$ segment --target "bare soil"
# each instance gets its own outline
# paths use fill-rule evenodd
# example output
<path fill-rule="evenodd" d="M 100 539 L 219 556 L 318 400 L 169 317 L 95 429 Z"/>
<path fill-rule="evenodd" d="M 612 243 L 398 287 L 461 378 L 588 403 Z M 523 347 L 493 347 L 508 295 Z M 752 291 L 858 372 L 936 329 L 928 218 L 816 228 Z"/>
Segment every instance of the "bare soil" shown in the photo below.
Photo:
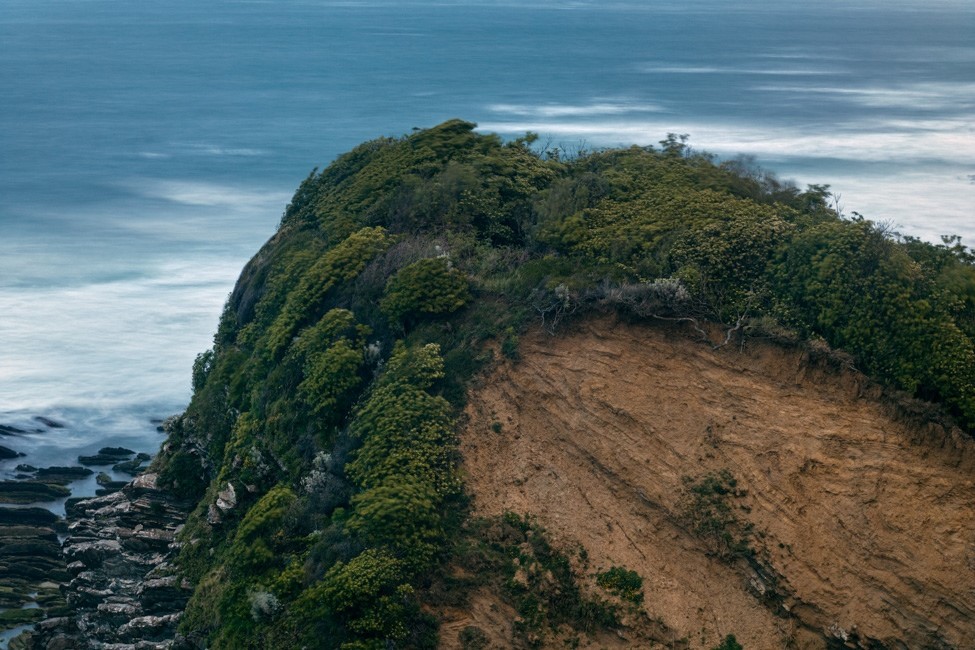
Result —
<path fill-rule="evenodd" d="M 824 648 L 828 639 L 846 639 L 850 648 L 876 640 L 891 648 L 975 648 L 975 444 L 960 432 L 935 424 L 910 423 L 856 372 L 813 361 L 803 350 L 755 342 L 715 350 L 677 328 L 636 326 L 605 318 L 587 321 L 556 337 L 539 331 L 522 338 L 519 362 L 502 362 L 471 393 L 461 440 L 464 476 L 478 514 L 495 515 L 507 511 L 535 514 L 561 548 L 586 548 L 592 573 L 621 565 L 643 576 L 646 618 L 671 631 L 665 645 L 710 649 L 731 632 L 747 649 Z M 746 494 L 734 500 L 737 515 L 755 527 L 750 541 L 756 562 L 721 559 L 681 521 L 681 497 L 690 479 L 728 469 Z M 492 647 L 510 647 L 511 611 L 495 595 L 478 593 L 469 611 L 453 612 L 442 629 L 443 647 L 458 647 L 457 634 L 467 625 L 477 625 L 490 634 Z M 634 647 L 625 629 L 618 634 L 584 643 L 600 647 Z"/>

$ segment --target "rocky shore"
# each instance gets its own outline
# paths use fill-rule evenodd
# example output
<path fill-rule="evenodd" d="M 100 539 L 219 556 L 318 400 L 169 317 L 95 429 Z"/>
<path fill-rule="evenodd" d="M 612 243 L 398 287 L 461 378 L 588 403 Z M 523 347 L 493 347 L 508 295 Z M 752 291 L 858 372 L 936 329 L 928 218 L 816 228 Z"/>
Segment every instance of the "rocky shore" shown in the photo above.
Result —
<path fill-rule="evenodd" d="M 145 471 L 152 455 L 121 446 L 105 446 L 95 452 L 88 446 L 80 446 L 73 462 L 50 449 L 82 442 L 94 432 L 81 430 L 67 421 L 39 415 L 13 423 L 0 423 L 0 626 L 0 649 L 34 647 L 89 647 L 74 640 L 53 640 L 60 634 L 75 634 L 59 628 L 69 615 L 73 624 L 83 619 L 85 598 L 93 598 L 83 590 L 111 591 L 125 574 L 138 575 L 138 562 L 149 563 L 165 552 L 177 521 L 169 521 L 183 510 L 174 502 L 156 493 L 151 476 L 129 484 L 130 479 Z M 154 583 L 133 596 L 141 609 L 132 609 L 133 616 L 155 614 L 158 585 Z M 124 588 L 105 601 L 104 611 L 127 612 Z M 150 430 L 165 433 L 160 420 L 152 420 Z M 98 558 L 99 552 L 107 553 L 103 571 Z M 155 556 L 141 557 L 148 549 L 156 552 Z M 138 445 L 147 450 L 155 445 Z"/>
<path fill-rule="evenodd" d="M 188 506 L 157 488 L 157 475 L 146 473 L 135 478 L 119 491 L 91 498 L 69 500 L 66 505 L 65 536 L 59 550 L 53 527 L 57 518 L 41 509 L 5 510 L 0 515 L 12 525 L 36 527 L 37 545 L 33 555 L 49 559 L 49 566 L 37 567 L 62 600 L 60 607 L 46 609 L 48 616 L 10 643 L 10 649 L 60 650 L 97 648 L 116 650 L 172 647 L 179 618 L 191 588 L 175 575 L 171 561 L 177 549 L 175 538 L 185 518 Z"/>

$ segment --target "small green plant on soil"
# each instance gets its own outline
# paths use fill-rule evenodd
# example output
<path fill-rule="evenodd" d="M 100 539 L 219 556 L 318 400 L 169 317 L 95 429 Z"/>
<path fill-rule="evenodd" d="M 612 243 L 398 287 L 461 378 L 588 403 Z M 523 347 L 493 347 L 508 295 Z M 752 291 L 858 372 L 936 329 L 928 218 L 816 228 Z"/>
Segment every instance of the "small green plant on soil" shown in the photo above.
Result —
<path fill-rule="evenodd" d="M 739 505 L 738 501 L 746 495 L 745 491 L 739 488 L 736 479 L 725 469 L 717 473 L 709 473 L 697 479 L 685 476 L 683 480 L 685 487 L 679 503 L 678 519 L 687 529 L 705 543 L 710 553 L 726 561 L 753 554 L 748 542 L 752 532 L 752 525 L 738 518 Z"/>
<path fill-rule="evenodd" d="M 615 566 L 605 572 L 597 573 L 596 580 L 598 586 L 626 601 L 635 605 L 643 603 L 643 581 L 641 576 L 635 571 Z"/>

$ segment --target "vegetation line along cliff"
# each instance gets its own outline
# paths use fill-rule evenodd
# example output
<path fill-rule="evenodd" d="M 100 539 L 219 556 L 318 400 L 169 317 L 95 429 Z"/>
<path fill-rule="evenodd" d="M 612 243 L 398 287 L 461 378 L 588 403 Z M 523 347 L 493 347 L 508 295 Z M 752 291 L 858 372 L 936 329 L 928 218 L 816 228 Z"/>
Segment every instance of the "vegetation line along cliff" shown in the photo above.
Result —
<path fill-rule="evenodd" d="M 867 603 L 853 614 L 829 598 L 858 599 L 855 583 L 841 595 L 815 584 L 817 552 L 797 540 L 814 531 L 784 530 L 774 520 L 778 499 L 792 499 L 770 461 L 766 482 L 762 459 L 744 468 L 694 460 L 696 451 L 676 449 L 685 466 L 648 465 L 648 475 L 591 507 L 595 518 L 647 499 L 671 537 L 641 537 L 672 548 L 615 554 L 612 545 L 586 548 L 583 533 L 535 504 L 497 497 L 522 477 L 498 475 L 496 486 L 485 482 L 498 469 L 477 453 L 479 435 L 504 440 L 496 454 L 514 450 L 518 424 L 491 413 L 477 383 L 499 367 L 531 369 L 565 330 L 611 313 L 648 333 L 668 331 L 708 358 L 750 353 L 764 339 L 840 368 L 837 372 L 863 372 L 884 388 L 875 392 L 943 432 L 975 428 L 975 270 L 971 253 L 954 238 L 939 246 L 900 236 L 857 216 L 847 220 L 831 209 L 828 187 L 796 188 L 743 161 L 718 162 L 671 135 L 660 147 L 594 151 L 571 157 L 534 149 L 532 135 L 507 143 L 456 120 L 400 138 L 381 138 L 361 145 L 301 183 L 274 236 L 247 265 L 224 311 L 212 348 L 199 356 L 193 370 L 194 396 L 187 410 L 170 424 L 168 441 L 156 464 L 163 486 L 196 504 L 181 534 L 177 570 L 195 589 L 179 625 L 186 644 L 214 648 L 384 648 L 594 645 L 733 648 L 773 627 L 780 641 L 803 647 L 958 647 L 972 623 L 955 622 L 938 631 L 930 613 L 885 626 L 870 623 L 884 603 Z M 761 587 L 724 592 L 744 601 L 736 610 L 699 596 L 680 601 L 681 585 L 663 578 L 676 569 L 645 561 L 651 551 L 660 562 L 706 561 L 716 586 L 751 580 Z M 606 473 L 612 469 L 603 449 L 588 449 L 564 416 L 574 459 Z M 535 408 L 561 391 L 506 394 L 509 411 L 522 402 Z M 619 454 L 648 453 L 621 441 L 635 435 L 618 416 Z M 760 525 L 784 545 L 763 556 Z M 616 449 L 599 420 L 592 422 L 594 441 Z M 488 418 L 458 441 L 459 420 Z M 958 540 L 970 540 L 971 520 L 956 519 Z M 631 373 L 628 347 L 610 362 Z M 693 606 L 737 615 L 716 617 L 681 610 Z M 811 415 L 793 408 L 796 429 Z M 642 481 L 669 486 L 670 494 L 651 490 Z M 794 527 L 819 525 L 799 513 Z M 836 490 L 861 489 L 839 480 Z M 542 501 L 553 514 L 560 501 Z"/>

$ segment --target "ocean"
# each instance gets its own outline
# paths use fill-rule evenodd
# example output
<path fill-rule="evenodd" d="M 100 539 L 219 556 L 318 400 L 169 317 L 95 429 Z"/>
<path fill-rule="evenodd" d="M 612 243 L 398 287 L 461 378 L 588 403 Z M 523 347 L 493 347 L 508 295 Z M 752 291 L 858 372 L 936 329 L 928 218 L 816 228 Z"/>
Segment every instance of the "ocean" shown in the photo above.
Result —
<path fill-rule="evenodd" d="M 898 231 L 937 242 L 940 234 L 959 234 L 967 244 L 975 243 L 975 4 L 967 0 L 825 0 L 815 3 L 786 0 L 496 1 L 154 0 L 2 0 L 0 18 L 0 423 L 27 431 L 0 441 L 27 456 L 0 463 L 0 478 L 14 476 L 16 463 L 72 465 L 77 455 L 115 444 L 153 454 L 162 440 L 155 421 L 184 409 L 190 395 L 190 368 L 196 354 L 208 348 L 223 304 L 243 264 L 273 232 L 293 190 L 304 177 L 361 141 L 461 117 L 507 137 L 535 130 L 543 143 L 572 152 L 594 147 L 656 143 L 672 132 L 690 134 L 690 145 L 726 158 L 745 153 L 786 180 L 831 185 L 843 212 L 893 224 Z M 39 415 L 65 425 L 57 430 L 38 423 Z"/>

